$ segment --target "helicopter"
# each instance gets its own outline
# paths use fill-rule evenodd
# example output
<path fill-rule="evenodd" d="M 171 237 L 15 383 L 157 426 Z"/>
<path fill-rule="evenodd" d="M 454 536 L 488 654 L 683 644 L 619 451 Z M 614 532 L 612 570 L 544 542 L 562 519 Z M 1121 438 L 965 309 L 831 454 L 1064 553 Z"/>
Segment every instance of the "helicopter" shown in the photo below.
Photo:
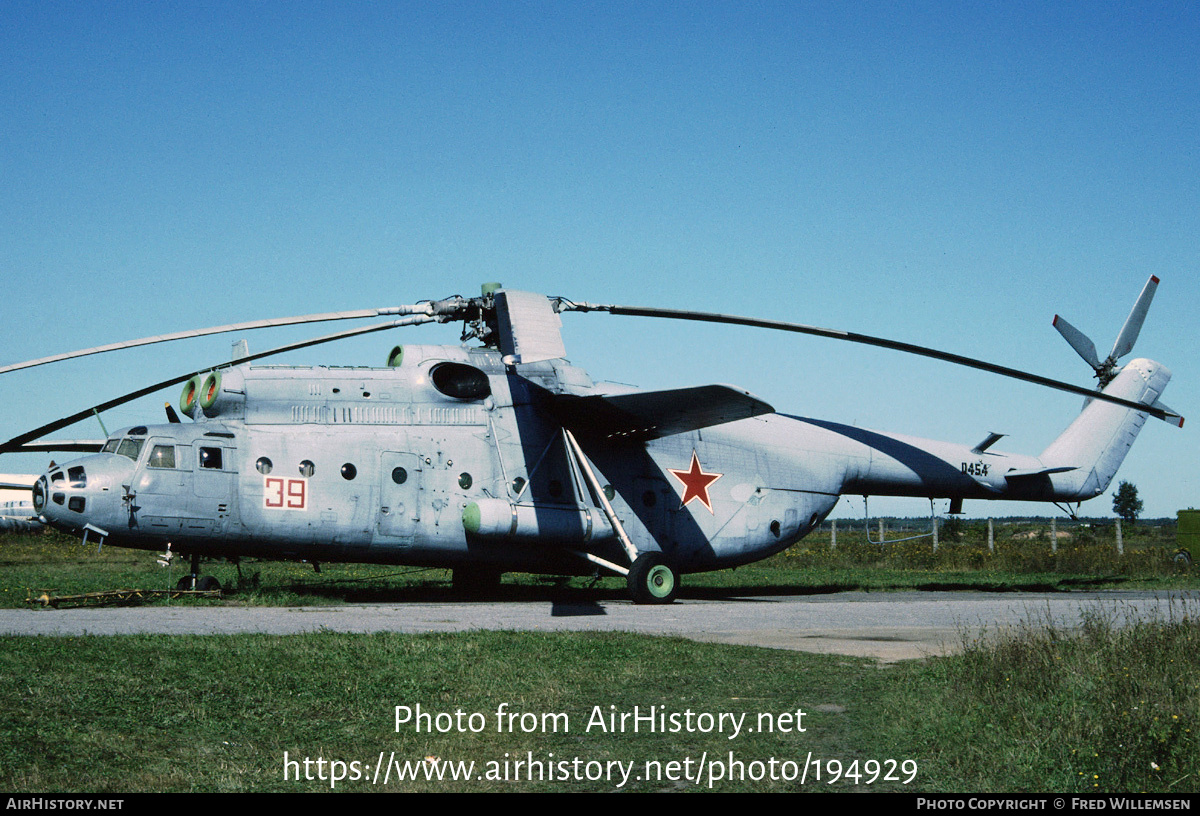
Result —
<path fill-rule="evenodd" d="M 201 559 L 259 559 L 373 563 L 450 568 L 456 588 L 479 590 L 497 585 L 503 572 L 624 576 L 633 602 L 662 605 L 676 599 L 682 575 L 743 565 L 779 553 L 818 527 L 844 494 L 950 499 L 950 513 L 961 513 L 964 500 L 1012 499 L 1070 505 L 1104 492 L 1149 415 L 1182 426 L 1183 418 L 1159 401 L 1172 373 L 1151 359 L 1117 362 L 1131 351 L 1159 281 L 1150 277 L 1105 361 L 1088 338 L 1057 315 L 1053 325 L 1096 372 L 1096 390 L 925 347 L 845 331 L 717 313 L 587 303 L 486 284 L 478 297 L 457 296 L 402 306 L 247 322 L 127 341 L 0 367 L 1 373 L 124 348 L 256 328 L 377 317 L 396 318 L 249 355 L 243 340 L 231 360 L 145 387 L 0 443 L 0 452 L 71 451 L 88 455 L 49 467 L 31 487 L 34 514 L 44 524 L 106 545 L 183 554 L 192 564 L 180 588 L 219 589 L 215 577 L 201 574 Z M 975 445 L 919 439 L 784 413 L 744 389 L 722 384 L 652 390 L 598 383 L 566 359 L 561 314 L 593 312 L 741 325 L 828 337 L 930 357 L 1086 396 L 1084 410 L 1037 456 L 993 451 L 1002 435 L 993 433 Z M 381 368 L 255 364 L 264 357 L 362 334 L 431 322 L 462 322 L 462 345 L 396 345 Z M 43 440 L 46 435 L 115 406 L 182 382 L 178 408 L 166 403 L 166 422 L 129 426 L 97 440 Z"/>

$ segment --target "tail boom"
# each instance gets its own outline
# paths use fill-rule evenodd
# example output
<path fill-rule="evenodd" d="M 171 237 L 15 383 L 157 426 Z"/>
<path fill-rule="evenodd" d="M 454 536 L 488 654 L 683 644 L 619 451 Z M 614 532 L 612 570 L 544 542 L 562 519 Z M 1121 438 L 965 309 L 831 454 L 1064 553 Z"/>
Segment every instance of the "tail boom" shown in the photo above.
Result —
<path fill-rule="evenodd" d="M 791 417 L 824 432 L 810 450 L 831 454 L 842 463 L 839 493 L 879 496 L 905 496 L 958 500 L 967 499 L 1075 502 L 1095 497 L 1106 490 L 1150 413 L 1093 398 L 1077 418 L 1038 456 L 1004 453 L 990 449 L 995 436 L 975 447 L 959 444 L 887 434 L 813 419 Z M 1103 392 L 1148 407 L 1155 404 L 1171 376 L 1169 370 L 1153 361 L 1138 359 L 1125 366 Z"/>
<path fill-rule="evenodd" d="M 1149 415 L 1148 413 L 1097 400 L 1090 400 L 1077 418 L 1038 458 L 1047 468 L 1070 467 L 1074 469 L 1052 476 L 1054 501 L 1078 501 L 1094 497 L 1107 489 Z M 1148 406 L 1155 406 L 1171 377 L 1171 371 L 1159 363 L 1145 359 L 1136 359 L 1125 365 L 1103 392 Z"/>

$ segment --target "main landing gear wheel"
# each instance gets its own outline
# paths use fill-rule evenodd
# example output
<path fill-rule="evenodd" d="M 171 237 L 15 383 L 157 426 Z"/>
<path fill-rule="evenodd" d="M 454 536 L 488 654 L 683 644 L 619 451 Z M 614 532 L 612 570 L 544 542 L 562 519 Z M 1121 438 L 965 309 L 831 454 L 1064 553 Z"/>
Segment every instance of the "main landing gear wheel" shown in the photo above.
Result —
<path fill-rule="evenodd" d="M 181 578 L 177 583 L 177 590 L 186 591 L 196 590 L 197 591 L 221 591 L 221 586 L 218 580 L 212 575 L 194 576 L 189 574 Z"/>
<path fill-rule="evenodd" d="M 649 552 L 639 555 L 632 565 L 627 577 L 627 585 L 635 604 L 668 604 L 674 602 L 679 584 L 677 573 L 667 563 L 663 555 L 657 552 Z"/>
<path fill-rule="evenodd" d="M 194 552 L 190 556 L 191 566 L 190 573 L 182 577 L 177 584 L 177 589 L 183 591 L 221 591 L 221 585 L 215 577 L 210 575 L 200 576 L 201 556 Z"/>
<path fill-rule="evenodd" d="M 197 591 L 221 591 L 221 586 L 218 580 L 214 576 L 208 575 L 198 577 L 197 586 Z"/>

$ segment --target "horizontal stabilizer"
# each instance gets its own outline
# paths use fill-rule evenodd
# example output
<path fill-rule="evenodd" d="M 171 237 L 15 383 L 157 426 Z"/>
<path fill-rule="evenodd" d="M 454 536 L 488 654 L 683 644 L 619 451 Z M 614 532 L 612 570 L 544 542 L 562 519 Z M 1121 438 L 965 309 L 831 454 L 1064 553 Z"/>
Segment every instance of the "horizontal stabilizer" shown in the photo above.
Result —
<path fill-rule="evenodd" d="M 550 410 L 562 425 L 581 435 L 611 438 L 650 439 L 681 433 L 774 412 L 774 407 L 745 391 L 724 385 L 708 385 L 688 388 L 592 396 L 552 395 Z"/>
<path fill-rule="evenodd" d="M 1027 478 L 1047 475 L 1072 471 L 1078 469 L 1077 466 L 1057 466 L 1055 467 L 1050 467 L 1026 469 L 1021 470 L 1015 469 L 1004 474 L 1006 479 L 1023 478 Z"/>
<path fill-rule="evenodd" d="M 1182 428 L 1184 423 L 1184 417 L 1168 407 L 1159 400 L 1155 400 L 1152 407 L 1163 412 L 1162 419 L 1167 422 L 1178 427 Z"/>
<path fill-rule="evenodd" d="M 970 450 L 975 454 L 981 454 L 1006 435 L 993 432 L 988 435 L 988 437 Z"/>

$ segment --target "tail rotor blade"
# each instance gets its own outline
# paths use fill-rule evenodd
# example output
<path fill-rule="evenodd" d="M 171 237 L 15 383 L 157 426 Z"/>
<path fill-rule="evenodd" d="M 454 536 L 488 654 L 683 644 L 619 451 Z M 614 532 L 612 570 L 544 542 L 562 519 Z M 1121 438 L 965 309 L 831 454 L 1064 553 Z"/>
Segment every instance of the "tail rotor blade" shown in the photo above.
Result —
<path fill-rule="evenodd" d="M 1052 324 L 1079 355 L 1098 373 L 1102 367 L 1094 344 L 1089 338 L 1060 316 L 1056 315 Z"/>
<path fill-rule="evenodd" d="M 1151 276 L 1140 294 L 1115 343 L 1110 357 L 1114 360 L 1121 358 L 1131 351 L 1139 334 L 1159 282 L 1157 276 Z"/>

